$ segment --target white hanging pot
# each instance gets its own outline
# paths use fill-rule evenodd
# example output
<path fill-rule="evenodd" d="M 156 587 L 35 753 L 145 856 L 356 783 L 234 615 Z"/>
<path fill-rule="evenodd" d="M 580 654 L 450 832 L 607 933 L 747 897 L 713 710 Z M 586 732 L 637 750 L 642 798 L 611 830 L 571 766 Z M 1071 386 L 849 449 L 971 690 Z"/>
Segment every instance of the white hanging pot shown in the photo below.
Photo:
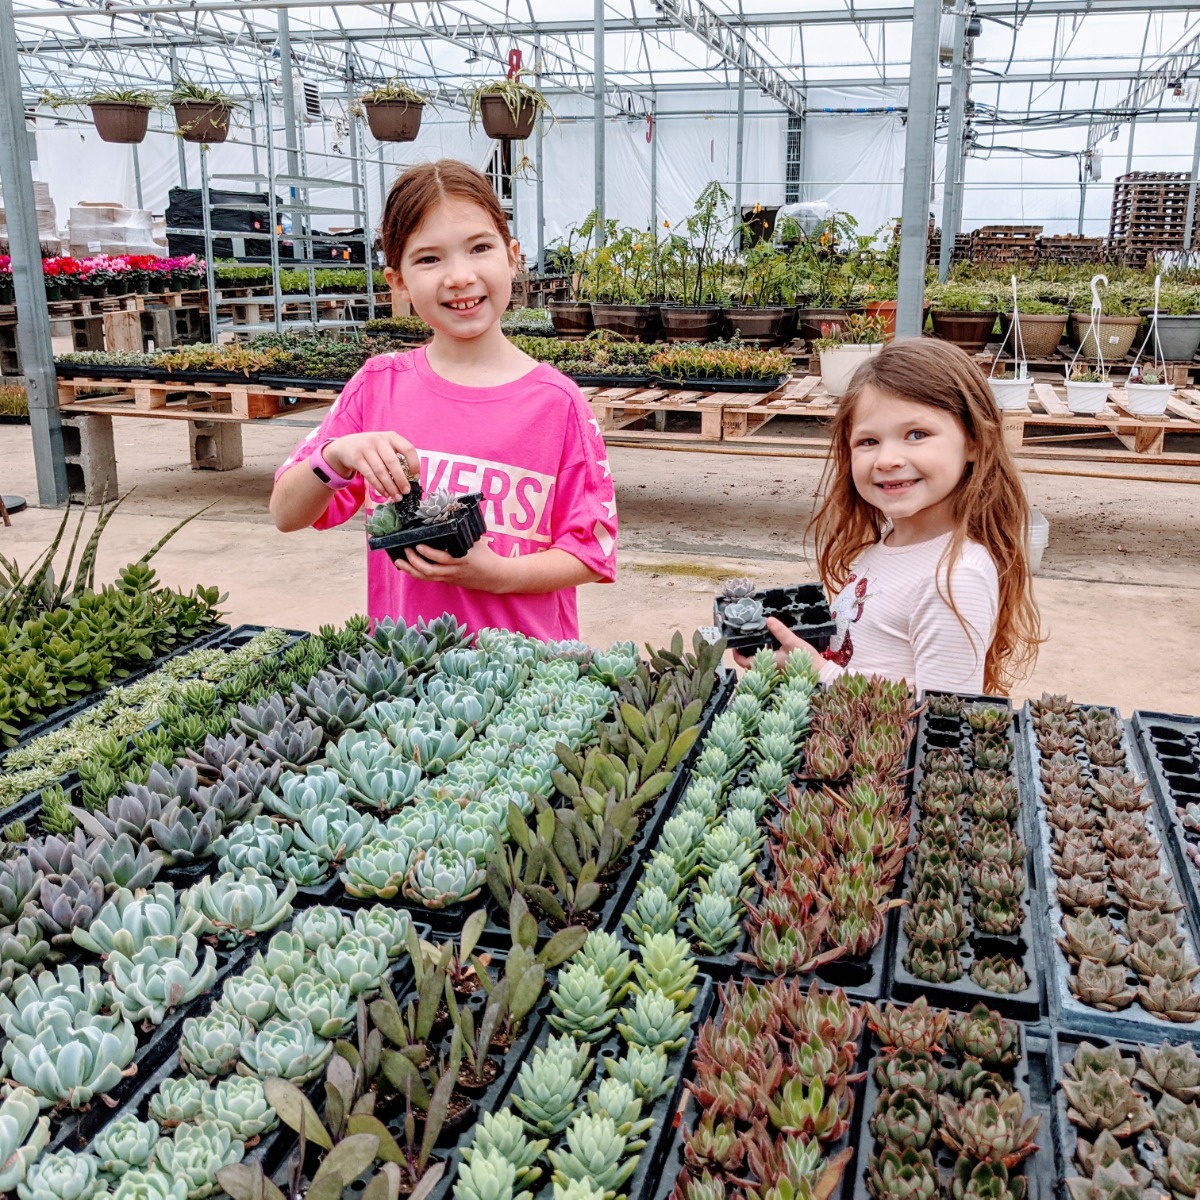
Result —
<path fill-rule="evenodd" d="M 1071 413 L 1083 415 L 1089 415 L 1103 412 L 1112 385 L 1108 382 L 1084 382 L 1068 381 L 1066 384 L 1067 404 Z"/>
<path fill-rule="evenodd" d="M 883 348 L 883 344 L 859 345 L 850 344 L 820 351 L 821 378 L 825 388 L 831 395 L 839 397 L 845 394 L 856 370 L 871 357 L 881 352 Z"/>
<path fill-rule="evenodd" d="M 1033 382 L 1033 378 L 1001 379 L 993 378 L 988 381 L 994 399 L 1000 411 L 1018 411 L 1027 409 L 1030 394 Z"/>
<path fill-rule="evenodd" d="M 1153 384 L 1127 383 L 1125 390 L 1125 406 L 1129 412 L 1142 416 L 1161 416 L 1165 414 L 1168 402 L 1174 389 L 1171 383 Z"/>

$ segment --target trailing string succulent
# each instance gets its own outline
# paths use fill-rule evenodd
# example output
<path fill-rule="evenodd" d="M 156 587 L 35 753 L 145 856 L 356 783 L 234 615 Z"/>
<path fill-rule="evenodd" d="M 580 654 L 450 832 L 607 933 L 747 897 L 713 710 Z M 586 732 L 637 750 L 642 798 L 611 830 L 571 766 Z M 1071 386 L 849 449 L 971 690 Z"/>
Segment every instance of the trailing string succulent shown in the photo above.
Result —
<path fill-rule="evenodd" d="M 1072 1200 L 1097 1200 L 1111 1196 L 1138 1198 L 1166 1194 L 1179 1199 L 1196 1194 L 1200 1143 L 1200 1059 L 1192 1045 L 1139 1046 L 1136 1056 L 1115 1045 L 1098 1046 L 1085 1041 L 1079 1044 L 1070 1062 L 1063 1063 L 1061 1085 L 1067 1100 L 1067 1117 L 1075 1127 L 1074 1175 L 1069 1174 L 1065 1184 Z"/>
<path fill-rule="evenodd" d="M 880 1046 L 870 1068 L 879 1094 L 868 1127 L 875 1141 L 865 1169 L 867 1189 L 876 1200 L 933 1200 L 947 1194 L 955 1200 L 1018 1200 L 1026 1194 L 1026 1184 L 1020 1164 L 1034 1152 L 1040 1117 L 1026 1115 L 1024 1096 L 1013 1087 L 1013 1069 L 1019 1058 L 1018 1028 L 980 1004 L 972 1013 L 953 1018 L 948 1012 L 931 1009 L 923 998 L 905 1008 L 897 1004 L 865 1005 L 866 1019 Z M 938 1166 L 941 1146 L 957 1155 L 949 1172 Z"/>
<path fill-rule="evenodd" d="M 863 1077 L 853 1073 L 863 1018 L 840 991 L 821 993 L 815 985 L 805 992 L 798 981 L 775 980 L 766 984 L 730 983 L 722 987 L 720 1015 L 701 1026 L 694 1052 L 694 1078 L 686 1084 L 699 1106 L 695 1124 L 684 1133 L 684 1166 L 674 1194 L 678 1199 L 739 1194 L 743 1186 L 765 1196 L 819 1196 L 833 1193 L 852 1151 L 849 1147 L 830 1157 L 825 1148 L 843 1137 L 851 1126 L 855 1083 Z"/>
<path fill-rule="evenodd" d="M 755 877 L 762 891 L 758 902 L 745 905 L 751 948 L 742 958 L 776 974 L 808 972 L 840 957 L 866 955 L 882 938 L 892 885 L 902 869 L 908 845 L 909 817 L 902 780 L 911 732 L 912 699 L 905 685 L 847 674 L 824 692 L 812 694 L 809 727 L 798 785 L 788 783 L 793 764 L 777 758 L 760 760 L 750 779 L 776 806 L 776 819 L 767 825 L 771 878 Z M 774 657 L 769 652 L 759 654 L 742 682 L 756 676 L 746 689 L 760 700 L 773 692 Z M 757 747 L 781 754 L 783 747 L 776 742 L 773 715 L 767 712 L 760 720 Z M 791 715 L 799 710 L 785 696 L 780 706 Z"/>
<path fill-rule="evenodd" d="M 904 928 L 908 941 L 903 967 L 918 979 L 930 983 L 953 982 L 963 977 L 962 949 L 975 935 L 985 935 L 994 947 L 996 938 L 1017 935 L 1027 914 L 1025 848 L 1018 830 L 1020 806 L 1012 759 L 1010 707 L 999 702 L 964 703 L 960 697 L 931 696 L 923 725 L 925 749 L 916 799 L 919 818 L 917 848 L 912 858 Z M 979 987 L 1002 994 L 1022 993 L 1029 985 L 1028 975 L 1016 956 L 997 951 L 972 963 L 970 978 Z"/>
<path fill-rule="evenodd" d="M 1062 915 L 1057 945 L 1069 965 L 1068 987 L 1080 1003 L 1108 1012 L 1137 1006 L 1147 1015 L 1178 1024 L 1200 1021 L 1200 964 L 1187 924 L 1178 917 L 1183 904 L 1167 867 L 1144 787 L 1128 769 L 1121 723 L 1110 709 L 1078 707 L 1062 696 L 1045 696 L 1030 704 L 1039 752 L 1037 764 L 1045 818 L 1051 837 L 1051 866 L 1056 878 L 1056 896 Z"/>

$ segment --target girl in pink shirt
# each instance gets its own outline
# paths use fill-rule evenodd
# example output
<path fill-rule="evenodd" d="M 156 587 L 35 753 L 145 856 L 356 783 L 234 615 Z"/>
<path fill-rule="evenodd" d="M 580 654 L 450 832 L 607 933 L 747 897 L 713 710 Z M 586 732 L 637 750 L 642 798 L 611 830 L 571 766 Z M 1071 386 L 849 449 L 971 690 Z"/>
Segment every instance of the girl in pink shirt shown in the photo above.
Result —
<path fill-rule="evenodd" d="M 969 355 L 946 341 L 916 338 L 891 343 L 857 371 L 835 419 L 820 505 L 813 521 L 821 579 L 830 595 L 838 631 L 823 656 L 775 619 L 766 623 L 786 654 L 796 647 L 810 651 L 826 684 L 845 671 L 905 680 L 919 690 L 1003 694 L 1032 667 L 1040 640 L 1039 619 L 1025 550 L 1029 512 L 1016 466 L 1003 440 L 999 415 L 986 381 Z"/>
<path fill-rule="evenodd" d="M 409 479 L 420 478 L 423 492 L 481 493 L 487 532 L 461 560 L 425 545 L 410 550 L 394 565 L 384 551 L 368 552 L 368 612 L 371 617 L 433 618 L 449 610 L 472 630 L 499 626 L 543 639 L 578 638 L 575 588 L 582 583 L 614 580 L 617 530 L 614 489 L 601 431 L 577 385 L 546 364 L 539 364 L 509 342 L 500 327 L 519 260 L 505 217 L 486 178 L 466 164 L 444 160 L 409 168 L 393 184 L 382 219 L 381 235 L 392 293 L 434 329 L 430 343 L 414 351 L 371 358 L 346 386 L 320 427 L 306 438 L 277 472 L 270 510 L 280 531 L 329 528 L 409 492 Z"/>

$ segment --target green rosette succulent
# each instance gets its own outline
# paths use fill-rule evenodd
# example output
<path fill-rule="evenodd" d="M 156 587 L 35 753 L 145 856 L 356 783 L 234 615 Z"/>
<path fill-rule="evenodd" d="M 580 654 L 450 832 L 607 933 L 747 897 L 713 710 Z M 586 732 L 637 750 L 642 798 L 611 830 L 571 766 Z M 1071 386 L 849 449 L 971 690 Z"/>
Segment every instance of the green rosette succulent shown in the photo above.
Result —
<path fill-rule="evenodd" d="M 213 843 L 213 852 L 218 858 L 218 866 L 221 872 L 238 872 L 251 867 L 262 874 L 276 874 L 280 861 L 293 845 L 293 828 L 261 814 L 252 821 L 241 824 Z"/>
<path fill-rule="evenodd" d="M 617 1030 L 630 1046 L 659 1047 L 670 1054 L 682 1049 L 686 1041 L 684 1035 L 690 1024 L 689 1011 L 678 1012 L 671 998 L 655 986 L 651 986 L 636 996 L 633 1007 L 626 1006 L 619 1015 L 625 1019 L 617 1023 Z"/>
<path fill-rule="evenodd" d="M 318 971 L 336 984 L 346 985 L 352 997 L 378 989 L 388 970 L 389 960 L 384 943 L 368 935 L 351 930 L 333 945 L 325 944 L 316 947 L 316 964 Z"/>
<path fill-rule="evenodd" d="M 44 1156 L 28 1167 L 24 1179 L 16 1185 L 19 1200 L 91 1200 L 95 1197 L 107 1197 L 107 1189 L 98 1177 L 99 1159 L 93 1154 L 64 1149 Z"/>
<path fill-rule="evenodd" d="M 571 1180 L 563 1182 L 556 1181 L 553 1183 L 552 1200 L 608 1200 L 609 1194 L 586 1180 Z M 686 1200 L 703 1200 L 692 1195 L 690 1190 Z"/>
<path fill-rule="evenodd" d="M 3 1058 L 12 1079 L 18 1084 L 28 1087 L 38 1096 L 41 1107 L 46 1108 L 64 1103 L 76 1109 L 87 1105 L 93 1097 L 107 1092 L 118 1084 L 126 1067 L 133 1061 L 138 1048 L 133 1024 L 122 1017 L 78 1014 L 73 1018 L 65 1010 L 50 1011 L 35 1035 L 16 1035 L 3 1046 Z"/>
<path fill-rule="evenodd" d="M 20 976 L 14 980 L 9 994 L 0 997 L 0 1024 L 9 1038 L 21 1034 L 35 1035 L 44 1015 L 53 1008 L 63 1009 L 73 1016 L 78 1013 L 97 1014 L 108 1007 L 111 999 L 108 984 L 102 979 L 99 968 L 87 963 L 81 970 L 70 964 L 61 964 L 56 971 L 45 970 L 35 976 Z"/>
<path fill-rule="evenodd" d="M 261 1079 L 274 1076 L 288 1080 L 299 1086 L 308 1082 L 319 1074 L 333 1050 L 333 1043 L 317 1037 L 309 1023 L 303 1020 L 285 1020 L 277 1017 L 271 1019 L 256 1035 L 241 1044 L 242 1061 L 236 1065 L 239 1074 L 254 1075 Z"/>
<path fill-rule="evenodd" d="M 975 1060 L 988 1067 L 1009 1065 L 1017 1061 L 1020 1055 L 1018 1027 L 981 1004 L 977 1004 L 969 1014 L 964 1014 L 952 1022 L 950 1028 L 950 1044 L 961 1056 Z"/>
<path fill-rule="evenodd" d="M 204 1096 L 201 1105 L 201 1117 L 226 1127 L 234 1138 L 247 1142 L 273 1129 L 280 1120 L 267 1100 L 261 1080 L 251 1077 L 235 1076 L 219 1080 Z"/>
<path fill-rule="evenodd" d="M 309 1024 L 315 1034 L 322 1038 L 331 1039 L 338 1037 L 348 1029 L 353 1021 L 356 1009 L 355 999 L 347 983 L 336 981 L 325 975 L 300 975 L 288 988 L 280 988 L 278 994 L 279 1013 L 286 1019 L 303 1020 Z"/>
<path fill-rule="evenodd" d="M 654 885 L 640 890 L 632 911 L 624 913 L 622 919 L 635 941 L 640 941 L 649 936 L 673 931 L 679 916 L 679 905 L 671 900 L 664 891 Z"/>
<path fill-rule="evenodd" d="M 572 956 L 570 963 L 588 965 L 594 968 L 602 978 L 614 1003 L 623 998 L 628 989 L 628 982 L 633 972 L 633 958 L 622 946 L 615 934 L 599 930 L 591 930 L 588 935 L 583 947 Z"/>
<path fill-rule="evenodd" d="M 304 811 L 294 829 L 294 846 L 330 863 L 340 862 L 357 849 L 375 828 L 376 818 L 370 814 L 357 812 L 341 801 L 321 809 Z"/>
<path fill-rule="evenodd" d="M 105 1177 L 115 1180 L 131 1169 L 146 1167 L 154 1161 L 154 1149 L 160 1137 L 160 1126 L 156 1120 L 141 1122 L 133 1113 L 118 1118 L 102 1129 L 93 1140 L 93 1149 L 99 1160 L 99 1169 Z"/>
<path fill-rule="evenodd" d="M 459 1168 L 453 1191 L 453 1200 L 532 1200 L 532 1192 L 526 1191 L 516 1192 L 516 1168 L 495 1149 L 476 1153 Z"/>
<path fill-rule="evenodd" d="M 318 886 L 327 880 L 331 873 L 329 864 L 314 855 L 294 849 L 285 853 L 278 863 L 274 873 L 276 877 L 296 884 L 297 888 Z"/>
<path fill-rule="evenodd" d="M 123 1175 L 112 1192 L 111 1200 L 188 1200 L 188 1184 L 184 1178 L 174 1178 L 158 1167 L 143 1169 L 132 1169 Z"/>
<path fill-rule="evenodd" d="M 639 961 L 634 963 L 635 990 L 644 991 L 656 989 L 668 996 L 679 1010 L 690 1008 L 698 989 L 692 984 L 698 972 L 687 941 L 676 937 L 673 932 L 648 936 L 642 941 Z"/>
<path fill-rule="evenodd" d="M 657 851 L 652 857 L 646 867 L 639 885 L 639 890 L 643 888 L 658 888 L 671 900 L 675 900 L 682 890 L 683 882 L 670 856 Z"/>
<path fill-rule="evenodd" d="M 151 1098 L 149 1106 L 150 1116 L 164 1128 L 173 1125 L 197 1119 L 201 1114 L 204 1098 L 210 1089 L 203 1079 L 189 1074 L 164 1080 L 159 1089 Z"/>
<path fill-rule="evenodd" d="M 485 1112 L 475 1130 L 473 1144 L 462 1152 L 463 1160 L 470 1163 L 477 1153 L 497 1153 L 515 1168 L 517 1183 L 533 1182 L 540 1173 L 532 1169 L 550 1143 L 547 1139 L 531 1140 L 524 1122 L 509 1108 Z"/>
<path fill-rule="evenodd" d="M 237 1066 L 243 1044 L 254 1038 L 254 1026 L 245 1018 L 218 1005 L 206 1016 L 186 1018 L 183 1023 L 179 1047 L 180 1065 L 190 1074 L 207 1080 L 227 1073 Z"/>
<path fill-rule="evenodd" d="M 570 1055 L 539 1048 L 520 1068 L 513 1103 L 531 1127 L 545 1134 L 556 1134 L 565 1129 L 571 1118 L 576 1100 L 587 1075 L 578 1071 L 576 1059 Z"/>
<path fill-rule="evenodd" d="M 289 985 L 295 978 L 309 970 L 311 956 L 302 938 L 287 929 L 274 934 L 268 943 L 266 951 L 255 955 L 253 966 L 261 968 L 270 978 L 275 979 L 284 985 Z"/>
<path fill-rule="evenodd" d="M 26 1087 L 14 1087 L 0 1104 L 0 1191 L 11 1191 L 24 1179 L 29 1168 L 39 1157 L 50 1138 L 50 1123 L 48 1117 L 39 1116 L 40 1104 L 37 1095 Z"/>
<path fill-rule="evenodd" d="M 251 964 L 243 973 L 232 976 L 225 982 L 218 1008 L 249 1021 L 258 1028 L 276 1013 L 276 995 L 279 985 L 267 974 L 265 969 L 256 962 Z"/>
<path fill-rule="evenodd" d="M 589 1113 L 612 1117 L 619 1133 L 628 1138 L 639 1137 L 655 1125 L 654 1117 L 641 1118 L 643 1103 L 628 1083 L 611 1078 L 605 1078 L 584 1097 Z"/>
<path fill-rule="evenodd" d="M 345 793 L 344 785 L 336 773 L 314 766 L 302 775 L 289 771 L 282 774 L 275 789 L 263 789 L 262 799 L 267 808 L 292 821 L 299 821 L 306 812 L 319 811 L 329 805 L 344 801 Z"/>
<path fill-rule="evenodd" d="M 740 904 L 736 906 L 728 895 L 711 892 L 696 896 L 693 908 L 693 914 L 686 922 L 699 950 L 705 954 L 716 956 L 726 953 L 740 938 L 742 931 L 741 919 L 743 911 Z"/>
<path fill-rule="evenodd" d="M 293 920 L 291 930 L 302 938 L 307 949 L 314 952 L 322 945 L 335 945 L 349 931 L 350 922 L 339 910 L 330 906 L 315 906 L 298 913 Z"/>
<path fill-rule="evenodd" d="M 583 1041 L 594 1042 L 604 1039 L 617 1015 L 617 1010 L 610 1006 L 610 994 L 603 978 L 591 964 L 570 961 L 559 974 L 557 987 L 549 992 L 555 1010 L 546 1016 L 552 1027 Z"/>
<path fill-rule="evenodd" d="M 341 873 L 341 879 L 348 894 L 358 898 L 376 898 L 388 901 L 398 895 L 417 852 L 416 843 L 405 832 L 385 828 L 363 843 L 356 852 L 348 857 Z"/>
<path fill-rule="evenodd" d="M 119 888 L 101 909 L 87 930 L 76 928 L 71 935 L 77 945 L 99 956 L 119 953 L 130 959 L 152 938 L 165 936 L 181 937 L 186 933 L 200 933 L 204 925 L 203 915 L 176 906 L 175 890 L 169 884 L 161 883 L 148 890 L 135 893 L 127 888 Z"/>
<path fill-rule="evenodd" d="M 354 929 L 381 942 L 390 961 L 405 955 L 408 930 L 411 925 L 411 918 L 406 910 L 381 904 L 377 904 L 368 909 L 358 909 L 354 914 L 353 923 Z"/>
<path fill-rule="evenodd" d="M 14 924 L 0 928 L 0 993 L 10 989 L 14 980 L 24 976 L 49 957 L 53 948 L 42 927 L 33 916 L 23 916 Z"/>
<path fill-rule="evenodd" d="M 938 1173 L 930 1150 L 885 1145 L 869 1159 L 866 1178 L 868 1191 L 877 1200 L 937 1200 L 941 1193 Z"/>
<path fill-rule="evenodd" d="M 130 1021 L 160 1025 L 169 1011 L 191 1001 L 211 988 L 216 979 L 217 969 L 215 949 L 205 946 L 203 961 L 199 956 L 199 944 L 194 934 L 184 934 L 181 938 L 167 937 L 151 939 L 130 959 L 119 953 L 110 954 L 105 965 L 111 976 L 111 985 L 114 1004 Z"/>
<path fill-rule="evenodd" d="M 221 1189 L 215 1176 L 221 1168 L 241 1161 L 244 1153 L 244 1142 L 233 1137 L 226 1126 L 208 1119 L 179 1126 L 172 1137 L 161 1138 L 154 1149 L 158 1167 L 171 1177 L 185 1180 L 188 1200 L 200 1200 L 217 1194 Z"/>
<path fill-rule="evenodd" d="M 660 1096 L 667 1094 L 676 1078 L 668 1074 L 668 1055 L 660 1047 L 629 1045 L 623 1057 L 614 1059 L 604 1058 L 602 1064 L 607 1077 L 629 1084 L 646 1106 L 652 1105 Z"/>
<path fill-rule="evenodd" d="M 441 909 L 475 898 L 480 891 L 487 874 L 472 859 L 468 859 L 452 848 L 445 846 L 436 846 L 418 854 L 405 879 L 402 890 L 407 899 L 433 909 Z"/>
<path fill-rule="evenodd" d="M 547 1155 L 554 1170 L 553 1181 L 563 1185 L 575 1181 L 586 1182 L 606 1193 L 617 1193 L 632 1176 L 636 1169 L 643 1142 L 632 1142 L 618 1131 L 613 1118 L 581 1111 L 567 1128 L 565 1150 L 548 1150 Z"/>
<path fill-rule="evenodd" d="M 236 943 L 249 936 L 270 930 L 290 916 L 292 911 L 291 901 L 296 892 L 296 883 L 289 881 L 281 893 L 270 877 L 261 875 L 251 867 L 238 874 L 225 873 L 214 879 L 203 879 L 184 894 L 181 907 L 203 914 L 204 932 L 216 934 L 222 942 Z"/>

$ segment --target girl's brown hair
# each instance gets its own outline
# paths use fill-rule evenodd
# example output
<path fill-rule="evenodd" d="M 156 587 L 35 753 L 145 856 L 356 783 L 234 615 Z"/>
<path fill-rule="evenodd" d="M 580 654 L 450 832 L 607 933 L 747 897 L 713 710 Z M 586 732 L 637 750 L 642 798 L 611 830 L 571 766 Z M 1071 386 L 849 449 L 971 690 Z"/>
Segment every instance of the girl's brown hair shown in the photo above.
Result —
<path fill-rule="evenodd" d="M 967 629 L 950 593 L 950 573 L 967 538 L 979 543 L 990 553 L 998 573 L 1000 593 L 995 629 L 985 657 L 984 686 L 988 693 L 1007 694 L 1013 682 L 1030 673 L 1041 641 L 1040 622 L 1026 550 L 1029 509 L 1017 468 L 1003 439 L 998 411 L 984 375 L 966 353 L 948 342 L 923 338 L 894 341 L 857 370 L 835 416 L 830 454 L 822 477 L 820 504 L 809 526 L 815 536 L 819 569 L 824 586 L 834 594 L 846 585 L 854 560 L 882 535 L 883 515 L 858 494 L 851 473 L 851 433 L 856 402 L 868 386 L 888 396 L 929 406 L 956 417 L 968 437 L 974 456 L 953 496 L 955 529 L 938 571 L 939 592 L 944 569 L 947 602 Z"/>
<path fill-rule="evenodd" d="M 443 159 L 436 162 L 416 165 L 408 168 L 399 175 L 389 191 L 380 226 L 380 234 L 386 264 L 398 269 L 406 242 L 437 205 L 448 198 L 471 202 L 484 209 L 507 245 L 510 237 L 507 219 L 487 178 L 476 169 L 458 160 Z"/>

